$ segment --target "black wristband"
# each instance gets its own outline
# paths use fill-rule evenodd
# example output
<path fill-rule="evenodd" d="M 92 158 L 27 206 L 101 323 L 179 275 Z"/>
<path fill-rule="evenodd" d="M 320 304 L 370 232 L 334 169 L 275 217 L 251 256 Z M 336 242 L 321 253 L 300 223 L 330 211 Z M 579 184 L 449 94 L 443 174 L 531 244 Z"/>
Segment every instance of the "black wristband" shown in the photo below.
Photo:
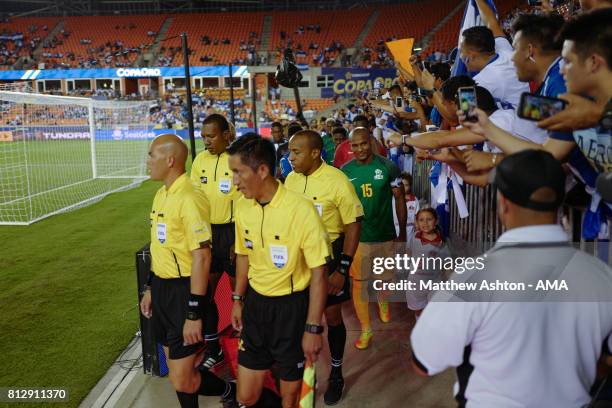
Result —
<path fill-rule="evenodd" d="M 153 274 L 150 270 L 147 277 L 147 280 L 145 286 L 149 286 L 149 288 L 152 284 L 153 276 Z"/>
<path fill-rule="evenodd" d="M 188 313 L 192 316 L 196 316 L 200 318 L 204 316 L 204 312 L 206 305 L 205 306 L 206 300 L 206 296 L 202 295 L 190 294 L 188 302 Z"/>
<path fill-rule="evenodd" d="M 338 268 L 338 272 L 344 276 L 348 276 L 349 270 L 353 260 L 353 257 L 350 256 L 346 254 L 342 253 L 340 257 L 340 260 Z"/>
<path fill-rule="evenodd" d="M 310 324 L 306 323 L 305 328 L 305 332 L 306 332 L 314 334 L 319 334 L 323 333 L 324 329 L 324 327 L 320 325 L 318 325 Z"/>

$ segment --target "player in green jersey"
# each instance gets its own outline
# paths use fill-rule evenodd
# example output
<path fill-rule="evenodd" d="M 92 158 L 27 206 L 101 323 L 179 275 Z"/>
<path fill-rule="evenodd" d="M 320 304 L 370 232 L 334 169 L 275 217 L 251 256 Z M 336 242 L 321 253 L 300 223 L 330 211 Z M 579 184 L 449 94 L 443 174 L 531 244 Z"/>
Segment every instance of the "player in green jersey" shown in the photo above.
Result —
<path fill-rule="evenodd" d="M 367 291 L 369 282 L 373 278 L 372 267 L 373 257 L 393 257 L 394 240 L 405 242 L 407 213 L 403 198 L 404 190 L 401 181 L 399 168 L 391 161 L 374 153 L 371 146 L 371 135 L 368 129 L 359 126 L 350 133 L 350 147 L 356 157 L 341 168 L 353 185 L 363 206 L 364 214 L 361 231 L 360 242 L 351 267 L 351 276 L 353 280 L 353 300 L 357 316 L 361 325 L 361 335 L 354 345 L 359 349 L 368 348 L 372 333 L 369 316 Z M 389 306 L 383 292 L 378 292 L 379 317 L 384 324 L 390 320 Z M 392 208 L 394 195 L 399 225 L 399 236 L 396 237 Z M 391 280 L 393 276 L 393 270 L 386 270 L 381 274 L 376 276 L 376 279 Z"/>

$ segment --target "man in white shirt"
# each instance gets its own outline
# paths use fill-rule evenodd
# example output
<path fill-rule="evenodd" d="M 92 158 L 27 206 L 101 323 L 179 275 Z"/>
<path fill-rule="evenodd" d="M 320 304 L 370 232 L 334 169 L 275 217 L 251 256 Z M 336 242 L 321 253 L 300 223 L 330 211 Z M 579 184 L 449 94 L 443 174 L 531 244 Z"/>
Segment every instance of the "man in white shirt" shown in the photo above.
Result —
<path fill-rule="evenodd" d="M 478 72 L 473 78 L 477 84 L 484 87 L 492 94 L 494 98 L 502 103 L 509 104 L 516 109 L 520 102 L 522 92 L 529 92 L 528 84 L 520 82 L 517 77 L 516 69 L 512 61 L 513 48 L 505 37 L 495 37 L 490 29 L 484 26 L 475 26 L 463 31 L 460 46 L 460 56 L 470 73 Z"/>
<path fill-rule="evenodd" d="M 525 290 L 483 290 L 438 292 L 425 309 L 411 335 L 415 369 L 422 375 L 434 375 L 450 367 L 457 367 L 458 382 L 455 388 L 455 395 L 460 407 L 533 408 L 549 407 L 572 408 L 585 406 L 592 399 L 588 392 L 596 379 L 597 363 L 603 351 L 612 349 L 612 270 L 599 260 L 572 247 L 566 234 L 557 222 L 557 211 L 564 198 L 565 175 L 560 163 L 549 153 L 539 150 L 526 150 L 506 157 L 497 167 L 494 182 L 497 187 L 498 216 L 506 229 L 492 249 L 484 255 L 484 270 L 476 268 L 450 278 L 453 282 L 474 283 L 505 281 L 525 285 Z M 537 290 L 539 281 L 566 284 L 567 290 Z"/>

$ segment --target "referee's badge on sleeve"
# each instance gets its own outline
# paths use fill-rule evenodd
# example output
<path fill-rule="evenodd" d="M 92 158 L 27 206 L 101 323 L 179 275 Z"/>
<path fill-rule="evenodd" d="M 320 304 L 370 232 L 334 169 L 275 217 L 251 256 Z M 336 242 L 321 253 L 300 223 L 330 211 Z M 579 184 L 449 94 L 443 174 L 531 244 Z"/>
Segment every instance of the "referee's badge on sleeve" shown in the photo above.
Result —
<path fill-rule="evenodd" d="M 315 203 L 314 205 L 320 217 L 324 216 L 323 215 L 323 204 L 319 203 Z"/>
<path fill-rule="evenodd" d="M 288 250 L 287 246 L 283 245 L 270 245 L 270 255 L 273 263 L 277 268 L 281 269 L 287 264 L 288 260 Z"/>
<path fill-rule="evenodd" d="M 253 242 L 250 240 L 246 238 L 244 240 L 245 247 L 248 249 L 253 249 Z"/>
<path fill-rule="evenodd" d="M 221 179 L 219 183 L 219 189 L 221 193 L 227 194 L 230 192 L 231 188 L 231 180 L 227 179 Z"/>
<path fill-rule="evenodd" d="M 157 237 L 158 241 L 162 244 L 166 241 L 166 224 L 160 223 L 158 223 L 157 226 Z"/>

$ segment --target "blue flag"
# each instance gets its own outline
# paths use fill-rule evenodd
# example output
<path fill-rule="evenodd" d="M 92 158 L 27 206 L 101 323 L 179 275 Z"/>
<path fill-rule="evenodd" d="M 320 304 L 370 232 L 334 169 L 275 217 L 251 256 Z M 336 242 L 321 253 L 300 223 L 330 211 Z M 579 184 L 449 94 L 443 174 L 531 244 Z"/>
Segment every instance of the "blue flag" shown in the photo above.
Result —
<path fill-rule="evenodd" d="M 469 0 L 466 5 L 459 33 L 458 42 L 458 48 L 459 50 L 459 45 L 463 31 L 471 27 L 484 25 L 482 20 L 475 0 Z M 452 69 L 452 76 L 467 75 L 468 73 L 467 68 L 461 59 L 458 51 L 453 68 Z M 495 14 L 497 15 L 497 10 L 493 0 L 486 0 L 487 5 L 492 8 Z"/>

